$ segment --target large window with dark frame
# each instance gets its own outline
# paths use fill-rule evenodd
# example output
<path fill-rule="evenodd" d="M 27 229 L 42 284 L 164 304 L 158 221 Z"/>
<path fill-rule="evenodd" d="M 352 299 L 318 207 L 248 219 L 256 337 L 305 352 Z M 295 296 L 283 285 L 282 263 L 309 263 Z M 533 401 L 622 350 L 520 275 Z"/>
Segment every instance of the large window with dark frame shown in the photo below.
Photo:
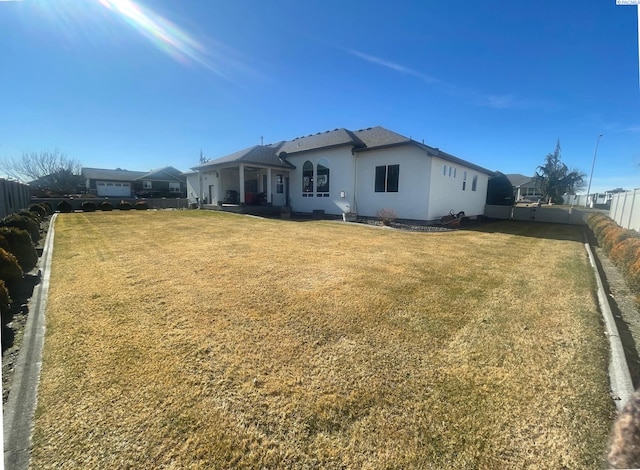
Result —
<path fill-rule="evenodd" d="M 303 197 L 313 197 L 314 170 L 313 165 L 310 161 L 305 161 L 303 168 L 303 176 L 302 187 Z"/>
<path fill-rule="evenodd" d="M 316 192 L 318 193 L 318 197 L 329 197 L 330 177 L 329 165 L 326 159 L 321 159 L 317 165 L 316 188 Z"/>
<path fill-rule="evenodd" d="M 375 175 L 375 192 L 398 192 L 399 184 L 399 164 L 394 165 L 376 166 Z"/>

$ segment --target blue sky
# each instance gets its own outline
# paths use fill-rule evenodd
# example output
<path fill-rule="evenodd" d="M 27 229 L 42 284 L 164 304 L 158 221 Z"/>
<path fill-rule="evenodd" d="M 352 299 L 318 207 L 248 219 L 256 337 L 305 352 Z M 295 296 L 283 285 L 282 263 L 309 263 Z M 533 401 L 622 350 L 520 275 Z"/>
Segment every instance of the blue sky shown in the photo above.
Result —
<path fill-rule="evenodd" d="M 532 175 L 560 138 L 563 162 L 589 175 L 598 134 L 604 134 L 599 143 L 591 192 L 621 187 L 628 189 L 640 187 L 640 88 L 638 68 L 638 15 L 636 6 L 617 6 L 614 0 L 541 0 L 534 2 L 495 0 L 449 1 L 269 0 L 138 0 L 0 0 L 0 157 L 18 157 L 25 151 L 60 150 L 88 167 L 146 170 L 170 165 L 185 171 L 198 164 L 200 151 L 212 159 L 255 144 L 275 142 L 341 127 L 355 130 L 380 125 L 495 171 Z"/>

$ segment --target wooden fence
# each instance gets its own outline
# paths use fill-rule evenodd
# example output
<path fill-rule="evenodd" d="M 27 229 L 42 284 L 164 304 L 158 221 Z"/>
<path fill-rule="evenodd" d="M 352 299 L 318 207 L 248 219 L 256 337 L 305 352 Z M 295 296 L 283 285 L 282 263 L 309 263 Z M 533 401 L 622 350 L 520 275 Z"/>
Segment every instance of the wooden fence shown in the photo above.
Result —
<path fill-rule="evenodd" d="M 24 209 L 27 209 L 30 204 L 30 195 L 28 185 L 14 181 L 5 180 L 0 178 L 0 218 L 3 218 L 10 214 L 18 212 Z"/>

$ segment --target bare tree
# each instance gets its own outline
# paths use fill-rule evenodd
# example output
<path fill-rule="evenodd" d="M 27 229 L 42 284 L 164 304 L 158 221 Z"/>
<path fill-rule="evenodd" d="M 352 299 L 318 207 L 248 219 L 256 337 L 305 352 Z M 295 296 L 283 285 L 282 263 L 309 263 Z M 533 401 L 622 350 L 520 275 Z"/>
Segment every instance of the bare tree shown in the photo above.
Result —
<path fill-rule="evenodd" d="M 77 185 L 82 182 L 81 174 L 81 163 L 77 160 L 71 158 L 56 149 L 55 151 L 24 152 L 20 158 L 6 158 L 0 159 L 0 172 L 12 178 L 26 182 L 35 187 L 63 194 L 74 193 Z"/>

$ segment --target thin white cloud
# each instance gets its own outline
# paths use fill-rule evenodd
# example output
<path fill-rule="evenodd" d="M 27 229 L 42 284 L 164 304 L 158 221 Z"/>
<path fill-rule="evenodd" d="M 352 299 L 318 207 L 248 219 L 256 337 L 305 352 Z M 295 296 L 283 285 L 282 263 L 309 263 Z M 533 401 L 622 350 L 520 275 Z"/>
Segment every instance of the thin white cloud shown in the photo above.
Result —
<path fill-rule="evenodd" d="M 351 49 L 344 49 L 349 53 L 357 57 L 374 64 L 382 66 L 401 73 L 417 77 L 428 83 L 438 83 L 440 80 L 431 76 L 418 72 L 410 68 L 372 55 L 363 53 L 359 51 Z"/>
<path fill-rule="evenodd" d="M 403 74 L 413 76 L 420 79 L 429 84 L 435 85 L 449 95 L 459 97 L 477 106 L 492 108 L 497 110 L 516 109 L 553 109 L 557 107 L 552 103 L 543 100 L 535 101 L 523 99 L 511 93 L 505 94 L 488 94 L 476 91 L 472 89 L 460 86 L 420 72 L 400 64 L 369 54 L 353 49 L 343 48 L 344 51 L 354 56 L 373 64 L 378 65 Z"/>

